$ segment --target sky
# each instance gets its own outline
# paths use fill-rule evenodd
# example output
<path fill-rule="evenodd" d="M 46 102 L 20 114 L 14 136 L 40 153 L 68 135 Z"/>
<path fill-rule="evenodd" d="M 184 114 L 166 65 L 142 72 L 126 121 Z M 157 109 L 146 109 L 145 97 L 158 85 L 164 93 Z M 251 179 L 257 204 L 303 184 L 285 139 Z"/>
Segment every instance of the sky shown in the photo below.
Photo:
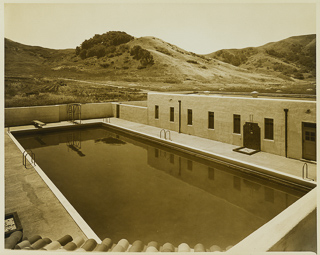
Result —
<path fill-rule="evenodd" d="M 131 0 L 133 1 L 113 1 L 93 3 L 66 2 L 56 3 L 15 3 L 8 1 L 4 3 L 4 36 L 9 39 L 24 44 L 56 49 L 74 48 L 80 45 L 84 40 L 92 37 L 96 34 L 101 34 L 111 31 L 123 31 L 135 37 L 154 36 L 186 50 L 199 54 L 207 54 L 221 49 L 253 47 L 263 45 L 269 42 L 278 41 L 292 36 L 316 33 L 316 10 L 314 2 L 294 2 L 286 1 L 282 3 L 276 1 L 259 3 L 234 1 L 230 3 L 214 1 L 172 1 L 168 3 L 157 1 Z"/>

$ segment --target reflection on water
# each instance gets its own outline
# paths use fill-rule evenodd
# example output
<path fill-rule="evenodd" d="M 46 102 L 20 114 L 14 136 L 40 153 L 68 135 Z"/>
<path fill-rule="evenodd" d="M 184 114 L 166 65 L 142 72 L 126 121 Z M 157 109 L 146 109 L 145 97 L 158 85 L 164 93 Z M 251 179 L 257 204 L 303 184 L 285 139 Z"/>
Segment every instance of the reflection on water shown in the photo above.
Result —
<path fill-rule="evenodd" d="M 102 143 L 117 145 L 126 144 L 125 142 L 119 139 L 112 137 L 108 137 L 104 138 L 98 139 L 95 140 L 96 144 L 98 142 L 104 142 Z"/>
<path fill-rule="evenodd" d="M 268 221 L 283 210 L 290 204 L 296 200 L 304 192 L 295 191 L 277 184 L 260 179 L 256 177 L 237 172 L 236 170 L 232 171 L 226 167 L 211 162 L 201 161 L 193 157 L 180 153 L 178 155 L 170 154 L 170 158 L 167 157 L 167 153 L 157 148 L 148 147 L 148 164 L 157 169 L 163 171 L 205 191 L 253 214 Z"/>
<path fill-rule="evenodd" d="M 71 150 L 76 152 L 80 157 L 84 157 L 85 155 L 81 150 L 81 131 L 74 131 L 76 132 L 69 133 L 67 136 L 67 147 L 71 149 Z"/>
<path fill-rule="evenodd" d="M 174 150 L 103 128 L 87 128 L 89 129 L 42 134 L 39 141 L 39 135 L 26 135 L 16 137 L 25 149 L 32 149 L 36 156 L 38 164 L 101 239 L 108 237 L 116 241 L 125 238 L 132 242 L 139 239 L 146 243 L 154 240 L 162 244 L 170 242 L 177 246 L 181 243 L 185 242 L 192 246 L 200 242 L 209 247 L 215 243 L 223 248 L 238 242 L 275 216 L 303 195 L 305 191 L 300 191 L 246 174 L 233 169 Z"/>
<path fill-rule="evenodd" d="M 272 203 L 274 203 L 274 190 L 267 187 L 264 187 L 265 197 L 265 201 Z"/>
<path fill-rule="evenodd" d="M 214 180 L 214 168 L 210 167 L 208 167 L 208 177 L 210 180 Z"/>
<path fill-rule="evenodd" d="M 39 142 L 40 145 L 46 145 L 46 143 L 42 140 L 42 136 L 38 135 L 40 136 L 35 136 L 34 139 Z"/>

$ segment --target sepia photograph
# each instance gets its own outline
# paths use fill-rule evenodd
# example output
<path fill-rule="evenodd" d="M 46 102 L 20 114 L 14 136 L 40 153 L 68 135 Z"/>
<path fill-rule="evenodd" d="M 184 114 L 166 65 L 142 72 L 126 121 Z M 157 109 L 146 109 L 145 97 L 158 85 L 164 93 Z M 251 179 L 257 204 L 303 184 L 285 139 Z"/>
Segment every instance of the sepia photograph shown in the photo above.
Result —
<path fill-rule="evenodd" d="M 24 1 L 2 0 L 0 9 L 2 42 L 1 67 L 1 119 L 4 129 L 1 138 L 1 212 L 5 229 L 0 247 L 0 254 L 69 254 L 75 252 L 198 252 L 236 254 L 316 254 L 320 251 L 318 242 L 317 137 L 317 29 L 319 23 L 320 1 L 271 0 L 267 1 L 177 0 L 171 1 L 149 0 L 104 0 Z"/>

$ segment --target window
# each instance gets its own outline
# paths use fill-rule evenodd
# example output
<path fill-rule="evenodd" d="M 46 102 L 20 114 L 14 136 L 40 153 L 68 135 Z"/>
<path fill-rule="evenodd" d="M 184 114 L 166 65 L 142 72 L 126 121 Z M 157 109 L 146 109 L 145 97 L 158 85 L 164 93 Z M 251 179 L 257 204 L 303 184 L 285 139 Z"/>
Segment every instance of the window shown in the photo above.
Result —
<path fill-rule="evenodd" d="M 266 187 L 264 188 L 265 194 L 265 201 L 269 202 L 274 203 L 274 190 L 270 188 Z"/>
<path fill-rule="evenodd" d="M 174 107 L 170 107 L 170 121 L 173 122 L 174 122 Z"/>
<path fill-rule="evenodd" d="M 187 169 L 191 171 L 192 171 L 193 167 L 193 162 L 191 160 L 187 160 Z"/>
<path fill-rule="evenodd" d="M 159 156 L 159 150 L 157 149 L 155 149 L 155 157 L 158 158 Z"/>
<path fill-rule="evenodd" d="M 170 154 L 170 163 L 173 164 L 174 164 L 174 154 Z"/>
<path fill-rule="evenodd" d="M 188 109 L 188 125 L 192 125 L 192 110 L 190 109 Z"/>
<path fill-rule="evenodd" d="M 265 139 L 269 139 L 272 140 L 274 139 L 273 124 L 273 119 L 265 118 Z"/>
<path fill-rule="evenodd" d="M 157 105 L 155 105 L 155 119 L 158 119 L 159 117 L 159 106 Z"/>
<path fill-rule="evenodd" d="M 241 133 L 240 129 L 240 125 L 241 121 L 240 115 L 234 114 L 233 117 L 233 133 L 239 134 Z"/>
<path fill-rule="evenodd" d="M 236 176 L 234 176 L 233 179 L 233 187 L 238 190 L 241 191 L 241 178 L 240 178 Z"/>
<path fill-rule="evenodd" d="M 305 134 L 305 140 L 310 141 L 316 141 L 316 133 L 311 131 L 306 131 Z"/>
<path fill-rule="evenodd" d="M 214 112 L 208 112 L 208 128 L 210 129 L 214 129 Z"/>

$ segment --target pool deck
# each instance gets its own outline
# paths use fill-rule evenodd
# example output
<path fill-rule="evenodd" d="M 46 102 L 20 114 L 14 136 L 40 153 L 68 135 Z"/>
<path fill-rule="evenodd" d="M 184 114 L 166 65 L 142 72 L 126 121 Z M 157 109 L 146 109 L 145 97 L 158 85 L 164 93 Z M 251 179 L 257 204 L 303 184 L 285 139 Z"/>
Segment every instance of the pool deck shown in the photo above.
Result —
<path fill-rule="evenodd" d="M 317 164 L 313 161 L 298 160 L 263 152 L 259 152 L 252 155 L 249 155 L 233 151 L 233 149 L 240 147 L 237 146 L 220 142 L 191 135 L 170 131 L 171 135 L 171 139 L 173 142 L 200 150 L 223 157 L 229 158 L 241 162 L 246 162 L 249 164 L 279 172 L 285 175 L 292 175 L 302 179 L 302 168 L 305 163 L 308 162 L 308 177 L 317 181 Z M 160 137 L 161 128 L 146 125 L 127 121 L 122 119 L 112 118 L 110 124 L 117 126 L 126 128 L 156 137 Z"/>
<path fill-rule="evenodd" d="M 5 213 L 17 212 L 23 228 L 24 236 L 29 237 L 29 238 L 34 235 L 39 235 L 43 237 L 47 237 L 53 240 L 58 239 L 67 234 L 76 237 L 78 236 L 86 239 L 86 237 L 78 226 L 67 212 L 60 202 L 45 183 L 38 173 L 32 167 L 27 169 L 22 165 L 22 153 L 6 132 L 4 136 L 5 146 Z"/>
<path fill-rule="evenodd" d="M 36 234 L 53 239 L 57 239 L 66 234 L 87 238 L 67 211 L 38 174 L 33 167 L 26 169 L 22 163 L 22 153 L 7 133 L 7 129 L 5 129 L 4 141 L 5 143 L 5 213 L 17 211 L 23 227 L 25 235 L 29 237 Z M 232 145 L 198 137 L 171 131 L 171 138 L 173 142 L 224 157 L 232 158 L 233 160 L 247 163 L 280 172 L 284 175 L 294 176 L 302 179 L 302 168 L 306 161 L 297 160 L 262 152 L 251 155 L 244 154 L 232 151 L 238 146 Z M 110 124 L 116 126 L 128 129 L 151 136 L 159 138 L 161 129 L 156 127 L 141 124 L 115 118 L 110 118 Z M 317 180 L 317 164 L 314 162 L 308 162 L 309 178 Z M 44 128 L 58 126 L 73 125 L 67 122 L 54 123 L 48 124 Z M 25 129 L 36 129 L 30 125 L 10 128 L 10 131 Z M 87 123 L 102 122 L 102 119 L 85 120 L 81 123 Z"/>

